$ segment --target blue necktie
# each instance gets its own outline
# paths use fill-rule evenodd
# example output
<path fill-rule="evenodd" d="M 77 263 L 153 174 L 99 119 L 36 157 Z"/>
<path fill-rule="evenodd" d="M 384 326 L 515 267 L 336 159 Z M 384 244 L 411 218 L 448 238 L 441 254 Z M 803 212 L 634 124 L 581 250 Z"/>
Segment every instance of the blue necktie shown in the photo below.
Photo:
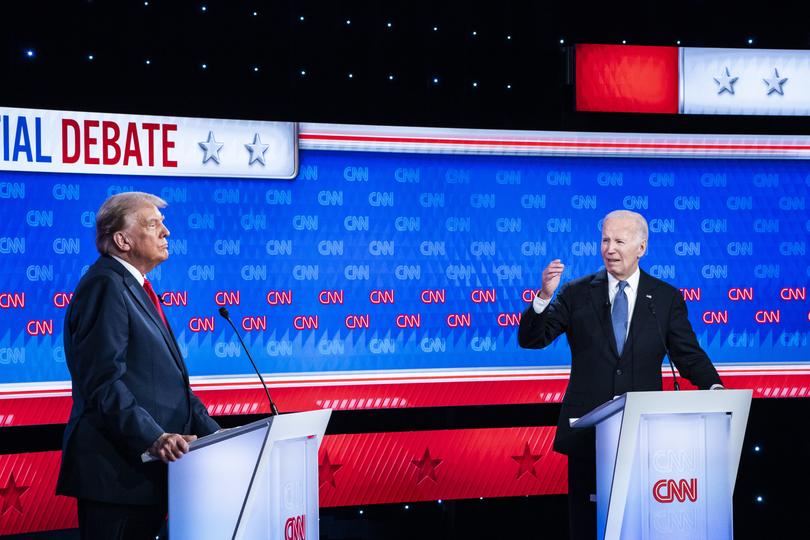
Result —
<path fill-rule="evenodd" d="M 625 281 L 620 281 L 618 285 L 618 291 L 614 299 L 612 309 L 612 321 L 618 354 L 621 356 L 627 332 L 628 318 L 628 300 L 624 290 L 629 284 Z"/>

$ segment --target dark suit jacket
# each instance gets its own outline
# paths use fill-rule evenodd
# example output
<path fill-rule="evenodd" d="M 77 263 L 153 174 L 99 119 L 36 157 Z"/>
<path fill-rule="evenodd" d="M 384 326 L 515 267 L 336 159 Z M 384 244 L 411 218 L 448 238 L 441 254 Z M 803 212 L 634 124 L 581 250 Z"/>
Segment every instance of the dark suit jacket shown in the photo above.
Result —
<path fill-rule="evenodd" d="M 64 345 L 67 364 L 71 374 L 73 405 L 64 436 L 62 461 L 56 493 L 98 501 L 123 504 L 157 504 L 166 497 L 166 467 L 159 463 L 142 464 L 141 455 L 163 432 L 203 436 L 215 432 L 219 427 L 190 389 L 187 371 L 173 334 L 164 324 L 143 288 L 126 268 L 113 258 L 103 255 L 90 268 L 77 286 L 66 314 L 64 329 Z"/>
<path fill-rule="evenodd" d="M 680 292 L 672 286 L 641 271 L 637 295 L 629 332 L 620 358 L 618 354 L 611 322 L 607 273 L 603 271 L 566 283 L 553 300 L 539 316 L 531 306 L 523 313 L 518 332 L 519 345 L 526 348 L 544 348 L 562 333 L 566 334 L 572 355 L 570 379 L 562 404 L 554 446 L 560 453 L 586 456 L 592 452 L 592 430 L 574 429 L 569 428 L 569 418 L 577 418 L 616 396 L 631 391 L 662 390 L 661 368 L 665 352 L 661 337 L 665 339 L 673 361 L 681 374 L 698 387 L 706 389 L 722 382 L 711 362 L 698 343 L 687 316 L 687 308 Z"/>

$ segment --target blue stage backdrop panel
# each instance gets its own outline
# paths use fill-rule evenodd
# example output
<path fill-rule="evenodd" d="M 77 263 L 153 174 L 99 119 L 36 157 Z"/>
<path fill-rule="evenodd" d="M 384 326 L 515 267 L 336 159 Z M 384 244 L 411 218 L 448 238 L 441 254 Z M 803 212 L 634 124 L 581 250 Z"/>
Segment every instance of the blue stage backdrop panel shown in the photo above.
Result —
<path fill-rule="evenodd" d="M 557 257 L 566 264 L 564 281 L 600 268 L 600 220 L 607 211 L 624 208 L 642 212 L 650 222 L 649 250 L 641 264 L 648 272 L 684 289 L 696 333 L 715 364 L 809 362 L 806 286 L 810 275 L 806 247 L 810 226 L 806 204 L 810 182 L 810 163 L 801 160 L 577 157 L 555 157 L 300 150 L 299 174 L 294 180 L 253 180 L 10 172 L 0 172 L 0 260 L 0 305 L 0 383 L 69 380 L 62 345 L 64 307 L 79 278 L 97 256 L 94 245 L 94 213 L 108 195 L 133 189 L 164 196 L 171 258 L 149 276 L 168 305 L 166 310 L 193 375 L 241 374 L 250 370 L 229 327 L 216 315 L 219 305 L 227 305 L 264 373 L 495 367 L 567 366 L 570 359 L 564 337 L 542 352 L 518 348 L 515 323 L 540 281 L 543 267 Z M 23 292 L 24 308 L 13 307 Z"/>

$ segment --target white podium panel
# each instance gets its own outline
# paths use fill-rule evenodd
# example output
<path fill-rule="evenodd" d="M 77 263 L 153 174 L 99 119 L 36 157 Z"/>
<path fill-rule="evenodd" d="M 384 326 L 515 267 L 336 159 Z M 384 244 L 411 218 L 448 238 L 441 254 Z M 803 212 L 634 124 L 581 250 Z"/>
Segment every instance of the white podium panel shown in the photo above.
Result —
<path fill-rule="evenodd" d="M 215 540 L 230 539 L 249 540 L 318 538 L 318 467 L 317 454 L 331 411 L 323 410 L 269 417 L 242 427 L 220 432 L 192 443 L 190 452 L 169 466 L 169 533 L 171 540 Z"/>
<path fill-rule="evenodd" d="M 663 392 L 637 392 L 625 394 L 601 406 L 573 423 L 573 427 L 596 427 L 597 503 L 597 535 L 598 539 L 659 540 L 729 540 L 733 539 L 732 516 L 732 497 L 752 391 L 717 391 Z"/>

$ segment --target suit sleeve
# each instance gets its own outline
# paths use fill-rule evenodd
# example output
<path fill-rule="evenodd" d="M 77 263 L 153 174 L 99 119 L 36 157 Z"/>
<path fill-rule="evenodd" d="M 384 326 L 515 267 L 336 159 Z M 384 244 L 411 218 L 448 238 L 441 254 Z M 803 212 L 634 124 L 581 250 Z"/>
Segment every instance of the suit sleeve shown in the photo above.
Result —
<path fill-rule="evenodd" d="M 122 443 L 139 455 L 152 444 L 164 431 L 147 411 L 139 406 L 133 394 L 121 379 L 127 371 L 126 358 L 129 335 L 129 318 L 121 287 L 112 276 L 100 276 L 87 286 L 83 293 L 71 307 L 69 322 L 72 339 L 72 358 L 73 384 L 77 384 L 88 408 L 96 413 L 101 420 L 103 430 L 108 433 L 111 439 Z"/>
<path fill-rule="evenodd" d="M 538 315 L 531 304 L 522 315 L 518 331 L 518 342 L 521 347 L 535 349 L 544 348 L 555 340 L 558 336 L 566 331 L 569 325 L 570 309 L 567 286 L 563 286 L 553 301 Z"/>
<path fill-rule="evenodd" d="M 680 294 L 675 294 L 670 311 L 668 329 L 666 337 L 669 350 L 673 361 L 681 374 L 696 386 L 702 389 L 708 389 L 714 384 L 723 384 L 716 370 L 705 352 L 700 346 L 688 318 L 686 303 Z"/>
<path fill-rule="evenodd" d="M 214 433 L 221 428 L 216 421 L 210 417 L 206 408 L 202 402 L 197 396 L 190 392 L 191 405 L 192 411 L 192 434 L 202 437 Z"/>

